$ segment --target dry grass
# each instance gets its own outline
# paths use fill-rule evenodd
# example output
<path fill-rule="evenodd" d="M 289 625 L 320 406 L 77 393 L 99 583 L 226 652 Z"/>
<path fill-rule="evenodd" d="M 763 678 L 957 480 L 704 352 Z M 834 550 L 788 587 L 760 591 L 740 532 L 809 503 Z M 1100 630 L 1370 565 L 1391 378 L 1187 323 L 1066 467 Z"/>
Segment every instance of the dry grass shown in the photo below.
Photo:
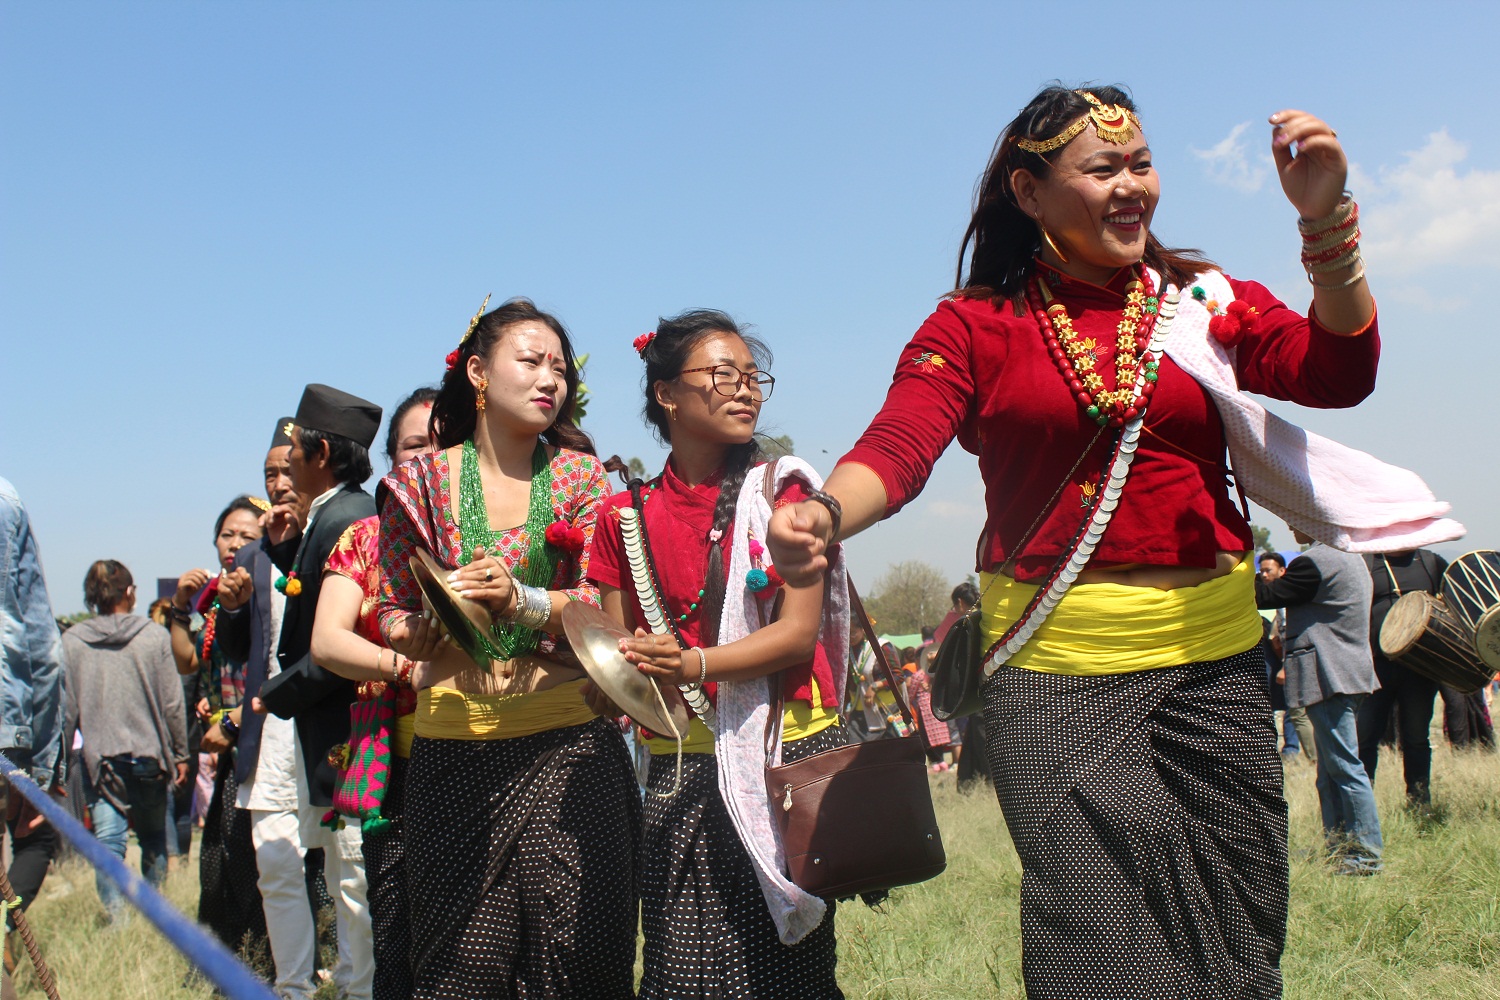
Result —
<path fill-rule="evenodd" d="M 1491 1000 L 1500 996 L 1500 756 L 1451 753 L 1435 739 L 1433 816 L 1418 816 L 1403 809 L 1399 758 L 1383 761 L 1377 788 L 1387 848 L 1387 870 L 1377 878 L 1353 879 L 1332 876 L 1312 859 L 1293 862 L 1290 931 L 1284 963 L 1288 998 Z M 851 1000 L 935 1000 L 1022 997 L 1017 912 L 1020 872 L 994 798 L 987 792 L 959 797 L 946 774 L 933 786 L 950 858 L 949 872 L 936 881 L 900 892 L 881 913 L 846 904 L 839 914 L 840 981 Z M 91 873 L 76 862 L 54 873 L 30 913 L 67 1000 L 202 1000 L 211 994 L 202 983 L 185 983 L 187 965 L 146 921 L 137 917 L 125 928 L 102 928 Z M 1287 773 L 1292 852 L 1310 851 L 1321 841 L 1312 768 L 1294 764 Z M 195 912 L 197 887 L 195 866 L 170 876 L 166 895 L 187 913 Z M 22 997 L 42 996 L 24 973 L 20 980 Z"/>

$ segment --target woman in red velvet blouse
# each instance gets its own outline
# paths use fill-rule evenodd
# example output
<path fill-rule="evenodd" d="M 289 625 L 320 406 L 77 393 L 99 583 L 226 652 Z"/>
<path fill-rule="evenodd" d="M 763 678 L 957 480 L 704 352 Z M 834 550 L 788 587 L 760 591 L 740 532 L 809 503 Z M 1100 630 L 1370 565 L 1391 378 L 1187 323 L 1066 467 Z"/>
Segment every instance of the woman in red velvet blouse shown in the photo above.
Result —
<path fill-rule="evenodd" d="M 850 742 L 838 715 L 839 687 L 819 635 L 826 590 L 823 577 L 782 588 L 760 568 L 730 579 L 732 551 L 741 527 L 742 485 L 764 482 L 765 468 L 754 435 L 760 411 L 775 382 L 766 371 L 768 352 L 721 311 L 697 310 L 664 321 L 637 345 L 646 366 L 645 416 L 672 451 L 662 474 L 639 490 L 643 538 L 655 567 L 654 593 L 670 623 L 669 631 L 654 635 L 634 578 L 620 513 L 636 504 L 631 491 L 616 494 L 599 514 L 588 570 L 605 610 L 637 632 L 621 643 L 628 660 L 663 684 L 666 698 L 678 699 L 678 685 L 697 686 L 722 711 L 725 682 L 753 681 L 781 670 L 783 700 L 782 759 L 787 762 Z M 666 999 L 691 996 L 742 998 L 794 996 L 819 1000 L 843 997 L 835 978 L 834 901 L 802 900 L 803 917 L 773 916 L 753 857 L 766 857 L 766 845 L 746 844 L 725 803 L 735 790 L 723 787 L 716 754 L 728 753 L 701 716 L 693 716 L 683 740 L 651 737 L 640 865 L 643 968 L 639 997 Z M 758 571 L 760 599 L 781 596 L 777 619 L 731 642 L 720 632 L 726 606 L 743 605 Z M 788 472 L 774 495 L 777 506 L 809 496 L 805 483 Z M 763 751 L 756 726 L 755 758 Z"/>
<path fill-rule="evenodd" d="M 1286 810 L 1260 655 L 1249 524 L 1229 485 L 1225 431 L 1213 398 L 1163 347 L 1173 331 L 1214 337 L 1242 389 L 1311 406 L 1351 406 L 1373 389 L 1379 345 L 1358 247 L 1357 209 L 1343 192 L 1348 163 L 1330 127 L 1302 111 L 1277 112 L 1271 146 L 1285 194 L 1299 215 L 1313 303 L 1306 317 L 1280 303 L 1260 284 L 1227 278 L 1197 252 L 1166 249 L 1149 231 L 1160 185 L 1133 102 L 1115 87 L 1076 92 L 1053 86 L 1038 94 L 1002 134 L 983 180 L 960 255 L 959 285 L 902 350 L 886 405 L 826 483 L 827 495 L 778 511 L 769 526 L 772 557 L 788 580 L 822 569 L 826 547 L 896 512 L 920 492 L 936 459 L 954 438 L 979 457 L 989 511 L 980 550 L 987 657 L 981 689 L 992 772 L 1010 833 L 1023 862 L 1021 922 L 1025 984 L 1030 998 L 1128 996 L 1214 998 L 1279 996 L 1287 898 Z"/>

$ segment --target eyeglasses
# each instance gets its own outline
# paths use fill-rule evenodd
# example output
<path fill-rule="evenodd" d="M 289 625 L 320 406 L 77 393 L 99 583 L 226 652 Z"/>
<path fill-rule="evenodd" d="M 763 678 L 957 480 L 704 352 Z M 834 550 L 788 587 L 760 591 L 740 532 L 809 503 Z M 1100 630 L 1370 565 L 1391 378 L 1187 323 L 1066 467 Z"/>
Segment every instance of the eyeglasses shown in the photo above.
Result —
<path fill-rule="evenodd" d="M 684 375 L 701 372 L 712 372 L 712 385 L 715 391 L 721 395 L 731 397 L 737 394 L 741 385 L 747 385 L 753 397 L 764 400 L 771 398 L 776 379 L 767 373 L 760 371 L 745 372 L 732 365 L 722 364 L 685 370 L 679 373 L 679 378 Z"/>

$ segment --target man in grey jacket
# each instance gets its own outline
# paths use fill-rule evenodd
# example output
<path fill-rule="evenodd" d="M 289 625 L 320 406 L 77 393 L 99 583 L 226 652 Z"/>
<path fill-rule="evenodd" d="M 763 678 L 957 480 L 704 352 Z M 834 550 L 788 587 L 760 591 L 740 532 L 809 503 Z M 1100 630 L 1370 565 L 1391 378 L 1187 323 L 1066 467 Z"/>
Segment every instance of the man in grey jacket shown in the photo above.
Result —
<path fill-rule="evenodd" d="M 1284 664 L 1286 703 L 1291 707 L 1306 707 L 1317 749 L 1317 784 L 1325 836 L 1343 874 L 1370 874 L 1380 870 L 1383 841 L 1372 787 L 1358 753 L 1357 710 L 1367 694 L 1379 688 L 1368 639 L 1373 585 L 1362 557 L 1318 543 L 1293 560 L 1282 576 L 1274 580 L 1257 579 L 1257 603 L 1260 608 L 1285 608 Z M 1314 541 L 1293 528 L 1300 545 Z"/>

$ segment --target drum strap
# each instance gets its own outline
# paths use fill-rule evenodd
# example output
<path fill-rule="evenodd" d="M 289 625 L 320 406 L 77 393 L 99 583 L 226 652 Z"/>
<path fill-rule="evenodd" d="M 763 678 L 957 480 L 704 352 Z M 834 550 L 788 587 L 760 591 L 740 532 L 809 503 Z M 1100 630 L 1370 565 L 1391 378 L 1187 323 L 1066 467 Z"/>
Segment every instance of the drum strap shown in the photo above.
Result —
<path fill-rule="evenodd" d="M 1395 577 L 1387 556 L 1382 553 L 1381 558 L 1386 570 L 1395 594 L 1398 599 L 1402 596 L 1402 591 L 1400 586 Z"/>

